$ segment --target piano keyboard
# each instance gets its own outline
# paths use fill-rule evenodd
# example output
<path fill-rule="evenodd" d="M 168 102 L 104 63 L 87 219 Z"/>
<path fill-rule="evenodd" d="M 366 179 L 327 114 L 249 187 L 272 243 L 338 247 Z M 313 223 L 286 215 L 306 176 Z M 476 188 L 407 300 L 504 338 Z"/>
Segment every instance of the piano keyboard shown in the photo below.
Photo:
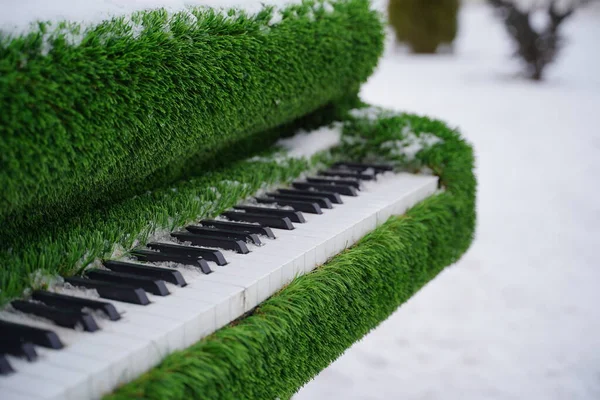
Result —
<path fill-rule="evenodd" d="M 64 282 L 45 291 L 34 291 L 28 300 L 16 300 L 0 314 L 0 394 L 1 399 L 96 399 L 145 372 L 175 350 L 183 349 L 250 311 L 298 276 L 307 273 L 353 244 L 393 215 L 397 215 L 435 192 L 438 187 L 437 177 L 390 172 L 389 166 L 351 163 L 338 163 L 328 170 L 241 204 L 213 220 L 205 220 L 176 232 L 167 240 L 148 243 L 146 247 L 133 250 L 126 259 L 105 261 L 102 267 L 86 270 L 84 276 L 64 278 Z"/>

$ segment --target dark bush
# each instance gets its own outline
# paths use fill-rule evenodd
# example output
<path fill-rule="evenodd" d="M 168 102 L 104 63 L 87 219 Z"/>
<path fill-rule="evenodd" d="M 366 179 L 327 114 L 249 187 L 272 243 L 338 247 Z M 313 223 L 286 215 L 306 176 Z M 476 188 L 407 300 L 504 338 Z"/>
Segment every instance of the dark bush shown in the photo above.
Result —
<path fill-rule="evenodd" d="M 575 8 L 588 2 L 583 0 L 573 2 L 569 7 L 561 11 L 557 8 L 557 2 L 553 0 L 547 3 L 546 7 L 527 10 L 521 10 L 515 2 L 508 0 L 487 0 L 490 4 L 498 10 L 498 14 L 504 21 L 508 32 L 516 46 L 515 55 L 521 59 L 525 67 L 525 72 L 528 78 L 539 81 L 543 79 L 543 74 L 547 65 L 555 60 L 564 41 L 559 29 L 562 23 L 573 14 Z M 547 14 L 547 23 L 542 29 L 536 29 L 532 23 L 531 17 L 533 13 L 540 10 Z"/>
<path fill-rule="evenodd" d="M 389 0 L 388 9 L 389 21 L 394 30 L 397 41 L 408 44 L 414 53 L 435 53 L 439 45 L 452 43 L 456 36 L 458 28 L 458 18 L 459 0 Z"/>

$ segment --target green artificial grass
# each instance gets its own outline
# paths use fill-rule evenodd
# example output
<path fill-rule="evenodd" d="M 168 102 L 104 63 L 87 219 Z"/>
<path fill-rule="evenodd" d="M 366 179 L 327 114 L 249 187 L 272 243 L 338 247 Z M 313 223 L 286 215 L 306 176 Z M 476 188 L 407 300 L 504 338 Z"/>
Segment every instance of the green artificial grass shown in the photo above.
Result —
<path fill-rule="evenodd" d="M 0 32 L 0 255 L 0 305 L 30 289 L 42 287 L 58 275 L 75 275 L 100 258 L 116 258 L 160 233 L 174 230 L 200 218 L 212 217 L 265 186 L 285 184 L 302 173 L 341 159 L 394 162 L 399 169 L 439 175 L 443 191 L 416 205 L 403 216 L 394 217 L 352 247 L 309 274 L 298 278 L 247 316 L 214 333 L 188 349 L 168 356 L 161 364 L 106 398 L 220 398 L 287 398 L 398 307 L 442 269 L 458 259 L 470 245 L 475 224 L 475 184 L 472 149 L 458 133 L 440 121 L 368 107 L 348 112 L 358 104 L 356 93 L 372 71 L 383 48 L 383 28 L 380 16 L 369 8 L 368 0 L 304 0 L 303 4 L 285 7 L 281 23 L 269 25 L 275 9 L 267 7 L 253 17 L 233 10 L 226 15 L 204 8 L 171 15 L 164 10 L 148 11 L 85 28 L 72 23 L 44 24 L 25 36 L 10 37 Z M 303 129 L 317 128 L 335 121 L 342 121 L 343 141 L 337 148 L 309 159 L 290 159 L 271 147 L 277 139 Z"/>
<path fill-rule="evenodd" d="M 454 131 L 442 122 L 412 115 L 403 115 L 371 108 L 363 117 L 348 117 L 344 125 L 344 142 L 333 154 L 373 160 L 394 160 L 407 169 L 431 170 L 439 176 L 444 190 L 414 206 L 403 215 L 390 218 L 385 224 L 369 234 L 352 248 L 345 251 L 311 273 L 296 279 L 288 286 L 255 309 L 252 315 L 234 322 L 187 349 L 170 355 L 157 367 L 107 396 L 105 400 L 138 399 L 283 399 L 291 397 L 298 389 L 339 356 L 353 343 L 376 326 L 445 267 L 458 260 L 471 244 L 475 223 L 475 185 L 473 149 Z M 438 138 L 435 144 L 427 145 L 413 156 L 410 151 L 410 142 L 425 140 L 430 135 Z"/>
<path fill-rule="evenodd" d="M 372 72 L 383 49 L 383 28 L 380 16 L 370 9 L 368 0 L 306 0 L 301 4 L 284 8 L 282 22 L 269 26 L 274 10 L 268 6 L 253 17 L 233 10 L 228 15 L 202 8 L 176 14 L 160 10 L 140 12 L 128 18 L 118 18 L 87 28 L 68 22 L 56 25 L 42 23 L 28 35 L 12 37 L 0 32 L 0 214 L 0 249 L 19 251 L 25 237 L 43 236 L 59 225 L 68 226 L 76 216 L 114 204 L 147 191 L 166 187 L 247 155 L 250 151 L 227 152 L 242 140 L 252 138 L 260 142 L 262 133 L 282 133 L 274 129 L 319 110 L 333 110 L 344 104 Z M 316 113 L 326 121 L 332 116 Z"/>
<path fill-rule="evenodd" d="M 148 192 L 107 208 L 81 215 L 69 224 L 56 229 L 50 229 L 37 236 L 34 241 L 25 241 L 17 248 L 0 252 L 0 274 L 0 305 L 15 297 L 20 297 L 26 288 L 43 286 L 57 275 L 70 276 L 79 273 L 95 260 L 114 257 L 148 241 L 154 235 L 164 231 L 172 231 L 189 223 L 204 218 L 213 217 L 264 187 L 289 181 L 319 162 L 318 156 L 311 160 L 286 158 L 280 153 L 260 155 L 255 161 L 247 160 L 237 161 L 226 167 L 211 171 L 199 177 L 179 182 L 170 187 Z"/>
<path fill-rule="evenodd" d="M 271 130 L 253 135 L 229 145 L 209 160 L 212 168 L 195 177 L 178 181 L 166 187 L 154 189 L 114 204 L 103 205 L 79 214 L 59 223 L 42 224 L 35 230 L 22 230 L 10 238 L 12 244 L 8 249 L 0 248 L 0 306 L 13 298 L 21 296 L 26 289 L 32 287 L 38 288 L 53 280 L 56 275 L 69 276 L 79 273 L 96 259 L 109 258 L 147 242 L 148 237 L 162 230 L 173 230 L 195 220 L 214 216 L 266 185 L 285 184 L 319 163 L 326 165 L 334 160 L 333 156 L 325 154 L 316 156 L 311 160 L 285 159 L 285 154 L 275 152 L 272 145 L 281 136 L 292 135 L 300 126 L 304 129 L 316 128 L 333 119 L 343 118 L 349 108 L 359 103 L 355 96 L 350 96 L 342 101 L 330 104 L 313 113 Z M 234 160 L 241 154 L 248 158 L 257 155 L 257 159 Z"/>

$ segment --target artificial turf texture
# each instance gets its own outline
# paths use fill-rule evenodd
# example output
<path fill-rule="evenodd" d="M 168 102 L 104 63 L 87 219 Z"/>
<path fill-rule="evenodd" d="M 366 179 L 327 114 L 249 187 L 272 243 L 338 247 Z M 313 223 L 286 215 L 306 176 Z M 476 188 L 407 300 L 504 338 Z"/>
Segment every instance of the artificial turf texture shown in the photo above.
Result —
<path fill-rule="evenodd" d="M 282 21 L 269 25 L 274 12 L 269 6 L 253 16 L 233 11 L 228 15 L 202 8 L 172 15 L 163 10 L 144 11 L 129 18 L 117 18 L 89 28 L 70 23 L 55 25 L 40 23 L 38 29 L 24 36 L 12 37 L 0 32 L 0 203 L 0 249 L 18 249 L 23 245 L 23 235 L 43 234 L 57 225 L 68 224 L 73 217 L 212 170 L 229 146 L 253 135 L 266 132 L 330 105 L 344 102 L 372 72 L 383 49 L 383 26 L 379 15 L 369 8 L 368 0 L 305 0 L 302 4 L 289 6 L 281 11 Z M 228 163 L 249 153 L 229 153 Z"/>
<path fill-rule="evenodd" d="M 321 0 L 308 0 L 284 10 L 282 22 L 269 26 L 274 10 L 268 7 L 254 17 L 232 12 L 228 16 L 205 9 L 172 15 L 160 10 L 139 13 L 128 20 L 116 19 L 85 30 L 74 24 L 51 27 L 45 23 L 27 36 L 9 37 L 0 33 L 0 222 L 0 305 L 31 287 L 41 287 L 57 275 L 74 275 L 101 258 L 116 258 L 160 232 L 171 231 L 200 218 L 211 217 L 267 185 L 283 184 L 314 167 L 342 159 L 394 162 L 401 170 L 434 172 L 445 189 L 373 231 L 358 244 L 307 275 L 297 279 L 248 315 L 184 351 L 170 355 L 157 367 L 107 397 L 111 399 L 140 398 L 287 398 L 382 320 L 446 266 L 457 260 L 471 243 L 475 222 L 475 183 L 472 148 L 442 121 L 374 109 L 360 117 L 347 111 L 355 106 L 359 87 L 371 73 L 383 48 L 383 24 L 366 0 L 334 0 L 332 10 Z M 344 140 L 338 148 L 309 160 L 293 160 L 267 150 L 279 138 L 303 128 L 316 128 L 335 120 L 343 121 Z M 410 157 L 401 151 L 407 133 L 438 136 L 441 140 Z"/>
<path fill-rule="evenodd" d="M 274 151 L 272 144 L 280 137 L 292 134 L 300 128 L 307 129 L 316 128 L 335 119 L 342 119 L 350 108 L 360 103 L 357 97 L 349 96 L 341 101 L 329 104 L 312 113 L 271 130 L 254 134 L 227 146 L 207 160 L 212 168 L 197 176 L 180 180 L 168 186 L 154 189 L 113 204 L 101 205 L 93 209 L 82 212 L 60 222 L 42 224 L 35 230 L 22 230 L 10 238 L 10 247 L 0 248 L 0 306 L 13 298 L 22 296 L 24 290 L 31 287 L 39 288 L 53 280 L 56 275 L 69 276 L 79 273 L 96 260 L 113 257 L 148 241 L 148 237 L 164 230 L 171 231 L 197 219 L 211 217 L 267 185 L 284 184 L 319 163 L 325 165 L 333 161 L 333 156 L 315 156 L 312 160 L 290 159 Z M 241 156 L 254 158 L 235 160 Z"/>
<path fill-rule="evenodd" d="M 446 266 L 458 260 L 471 244 L 475 225 L 476 180 L 473 172 L 474 158 L 472 148 L 454 131 L 441 122 L 411 115 L 401 115 L 383 111 L 375 118 L 350 118 L 345 122 L 344 134 L 352 138 L 337 149 L 336 153 L 377 159 L 396 157 L 389 153 L 387 144 L 403 139 L 407 128 L 418 136 L 425 133 L 435 135 L 443 140 L 419 152 L 416 157 L 418 162 L 409 168 L 431 169 L 439 177 L 445 191 L 428 198 L 409 210 L 404 215 L 391 218 L 352 248 L 345 251 L 311 273 L 298 278 L 280 292 L 263 303 L 249 316 L 233 323 L 185 350 L 168 356 L 159 366 L 107 396 L 104 400 L 116 400 L 137 398 L 152 399 L 260 399 L 289 398 L 303 385 L 340 355 L 353 343 L 374 328 Z"/>
<path fill-rule="evenodd" d="M 200 177 L 179 182 L 168 188 L 156 190 L 100 210 L 83 214 L 69 224 L 55 229 L 49 229 L 22 246 L 0 253 L 0 264 L 8 267 L 0 268 L 0 305 L 15 297 L 20 297 L 25 289 L 32 286 L 37 287 L 51 281 L 55 275 L 70 276 L 79 273 L 97 259 L 112 258 L 148 241 L 149 237 L 163 231 L 172 231 L 195 220 L 214 216 L 265 186 L 289 181 L 308 169 L 311 164 L 308 160 L 285 159 L 269 160 L 270 155 L 266 154 L 256 161 L 247 160 L 234 162 L 227 167 L 209 172 Z"/>

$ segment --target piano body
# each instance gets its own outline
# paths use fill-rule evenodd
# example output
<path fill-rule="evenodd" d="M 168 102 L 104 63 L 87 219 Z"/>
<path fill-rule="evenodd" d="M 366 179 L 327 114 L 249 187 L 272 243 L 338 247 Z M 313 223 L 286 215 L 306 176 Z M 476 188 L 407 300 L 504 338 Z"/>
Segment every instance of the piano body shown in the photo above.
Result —
<path fill-rule="evenodd" d="M 0 267 L 0 399 L 288 398 L 469 248 L 475 224 L 475 182 L 473 149 L 444 122 L 362 104 L 355 93 L 373 69 L 383 47 L 383 26 L 367 0 L 320 0 L 261 10 L 253 15 L 194 7 L 184 11 L 148 10 L 87 27 L 80 42 L 70 44 L 61 26 L 49 40 L 54 47 L 41 52 L 38 30 L 1 42 L 0 59 L 12 74 L 0 84 L 1 105 L 7 110 L 0 118 L 0 181 L 3 185 Z M 27 63 L 17 62 L 23 54 L 31 54 Z"/>

